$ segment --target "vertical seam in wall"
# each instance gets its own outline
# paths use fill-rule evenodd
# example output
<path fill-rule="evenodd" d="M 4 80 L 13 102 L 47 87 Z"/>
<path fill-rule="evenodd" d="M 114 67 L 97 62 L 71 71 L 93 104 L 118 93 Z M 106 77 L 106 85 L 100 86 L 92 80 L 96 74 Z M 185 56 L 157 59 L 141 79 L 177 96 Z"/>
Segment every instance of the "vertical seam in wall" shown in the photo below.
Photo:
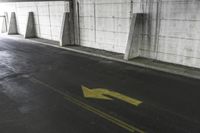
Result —
<path fill-rule="evenodd" d="M 69 25 L 71 25 L 70 19 L 65 20 L 67 19 L 66 18 L 67 14 L 68 16 L 69 19 L 70 17 L 71 15 L 73 18 L 74 21 L 74 18 L 74 10 L 73 5 L 74 7 L 73 3 L 74 5 L 74 1 L 69 1 L 69 14 L 65 13 L 65 15 L 66 15 L 64 19 L 65 19 L 64 24 L 64 29 L 66 26 L 66 21 L 67 21 L 68 26 Z M 72 37 L 73 35 L 73 41 L 75 44 L 75 32 L 74 29 L 72 35 L 68 32 L 69 40 L 70 43 L 72 43 Z M 72 27 L 70 26 L 69 27 L 69 31 L 73 30 L 71 29 Z M 73 24 L 72 23 L 73 27 L 74 27 L 75 27 L 74 24 L 74 22 L 73 20 L 72 22 Z"/>
<path fill-rule="evenodd" d="M 15 18 L 17 29 L 17 33 L 19 33 L 19 27 L 17 13 L 18 15 L 17 11 L 18 13 L 17 6 L 17 2 L 13 3 L 15 4 L 15 12 L 14 10 L 15 14 Z M 25 33 L 24 32 L 24 34 L 25 34 Z"/>
<path fill-rule="evenodd" d="M 126 47 L 124 55 L 124 58 L 127 58 L 125 57 L 128 52 L 128 56 L 129 58 L 131 51 L 132 53 L 131 49 L 132 48 L 128 46 L 128 43 L 131 30 L 131 26 L 133 15 L 133 0 L 130 0 L 130 8 L 129 21 L 129 30 L 127 40 Z M 128 50 L 127 51 L 127 49 L 128 49 Z"/>
<path fill-rule="evenodd" d="M 147 0 L 141 0 L 141 4 L 140 2 L 141 6 L 142 7 L 140 7 L 142 11 L 143 14 L 142 19 L 142 24 L 141 29 L 142 33 L 140 33 L 143 34 L 145 29 L 144 30 L 145 26 L 144 28 L 145 24 L 144 16 L 146 20 L 146 16 L 143 15 L 146 14 L 145 9 L 144 5 L 145 7 L 145 1 L 147 5 Z M 141 46 L 141 44 L 139 44 L 138 49 L 138 56 L 142 55 L 141 54 L 141 50 L 140 52 Z M 144 36 L 142 35 L 142 37 L 141 42 L 143 46 L 144 43 Z"/>
<path fill-rule="evenodd" d="M 130 16 L 129 20 L 130 18 L 129 25 L 130 27 L 131 24 L 132 17 L 133 11 L 133 0 L 130 0 Z"/>
<path fill-rule="evenodd" d="M 95 43 L 96 43 L 96 4 L 94 0 L 94 29 L 95 39 Z M 95 44 L 95 45 L 96 45 L 96 44 Z"/>
<path fill-rule="evenodd" d="M 73 0 L 72 6 L 73 8 L 73 23 L 74 31 L 73 29 L 74 33 L 74 44 L 78 44 L 77 40 L 78 42 L 77 38 L 78 28 L 77 30 L 78 26 L 77 28 L 78 18 L 77 19 L 78 16 L 77 7 L 78 9 L 77 4 L 78 1 L 77 0 Z"/>
<path fill-rule="evenodd" d="M 157 20 L 156 25 L 156 43 L 155 41 L 156 46 L 155 51 L 156 52 L 155 59 L 157 60 L 158 59 L 158 55 L 159 43 L 159 39 L 160 29 L 160 25 L 161 21 L 160 23 L 161 18 L 160 20 L 161 14 L 161 12 L 162 0 L 159 0 L 157 4 L 157 14 L 156 18 L 157 16 L 156 22 Z"/>
<path fill-rule="evenodd" d="M 52 30 L 51 21 L 50 10 L 49 1 L 48 3 L 48 7 L 49 17 L 50 27 L 50 31 L 51 39 L 54 40 L 52 34 Z"/>
<path fill-rule="evenodd" d="M 78 39 L 78 43 L 80 46 L 80 3 L 81 2 L 77 1 L 77 8 L 78 22 L 78 37 L 79 35 Z"/>
<path fill-rule="evenodd" d="M 37 13 L 38 21 L 38 28 L 39 36 L 41 36 L 40 25 L 40 21 L 39 14 L 38 5 L 36 4 Z M 37 34 L 36 36 L 38 36 Z"/>
<path fill-rule="evenodd" d="M 69 35 L 69 40 L 71 44 L 72 40 L 71 38 L 73 35 L 73 43 L 76 44 L 76 38 L 75 23 L 75 8 L 74 10 L 75 5 L 73 5 L 77 3 L 75 3 L 76 1 L 75 0 L 71 0 L 70 2 L 69 0 L 69 6 L 70 10 L 69 8 L 70 12 L 69 17 L 70 19 L 70 15 L 72 17 L 73 21 L 72 20 L 72 25 L 73 26 L 69 26 L 69 31 L 71 31 L 72 29 L 70 28 L 73 28 L 73 32 L 72 34 L 68 33 Z M 68 20 L 67 21 L 69 25 L 71 25 L 71 23 L 69 19 Z"/>
<path fill-rule="evenodd" d="M 72 35 L 73 33 L 73 39 L 75 45 L 76 43 L 76 34 L 75 21 L 76 20 L 75 17 L 76 13 L 75 15 L 76 11 L 75 8 L 76 0 L 72 0 L 71 3 L 73 5 L 69 5 L 72 7 L 72 14 L 73 22 L 72 20 L 73 27 L 73 31 Z M 69 37 L 70 39 L 69 38 L 70 42 L 71 44 L 71 36 Z M 69 32 L 71 30 L 71 25 L 69 28 Z M 70 20 L 67 21 L 70 22 Z M 71 33 L 69 33 L 69 34 L 70 34 Z"/>
<path fill-rule="evenodd" d="M 154 8 L 153 4 L 155 4 L 149 0 L 147 1 L 146 2 L 146 6 L 149 6 L 147 7 L 148 9 L 147 23 L 148 27 L 147 29 L 148 31 L 148 39 L 147 40 L 149 41 L 147 41 L 150 47 L 150 45 L 152 45 L 152 40 L 151 42 L 152 36 L 151 38 L 152 32 L 152 27 L 153 21 L 152 23 L 152 18 L 153 14 L 152 16 L 153 10 L 153 6 Z M 150 51 L 149 53 L 149 57 L 152 58 L 151 55 Z M 156 36 L 154 39 L 154 43 L 156 42 L 156 38 L 155 40 Z M 153 58 L 155 58 L 154 56 Z M 153 44 L 154 45 L 156 44 Z"/>
<path fill-rule="evenodd" d="M 76 30 L 75 26 L 76 22 L 75 24 L 76 19 L 75 18 L 76 10 L 73 8 L 75 8 L 76 0 L 72 0 L 70 4 L 70 12 L 72 12 L 72 16 L 73 20 L 72 22 L 73 28 L 73 34 L 72 32 L 73 36 L 74 40 L 73 39 L 75 45 L 76 43 Z M 70 31 L 72 27 L 70 25 L 69 30 Z M 70 20 L 67 21 L 70 23 Z M 71 36 L 69 37 L 71 38 Z M 71 39 L 69 40 L 71 41 Z M 69 32 L 69 34 L 70 34 L 70 33 Z"/>

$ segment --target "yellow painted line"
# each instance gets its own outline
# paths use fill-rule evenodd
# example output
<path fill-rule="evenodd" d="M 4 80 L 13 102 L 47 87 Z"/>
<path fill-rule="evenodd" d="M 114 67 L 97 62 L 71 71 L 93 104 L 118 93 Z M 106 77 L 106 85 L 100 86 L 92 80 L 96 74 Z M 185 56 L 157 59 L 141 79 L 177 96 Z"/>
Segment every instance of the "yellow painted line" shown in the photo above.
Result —
<path fill-rule="evenodd" d="M 82 90 L 85 98 L 103 99 L 106 100 L 114 100 L 111 98 L 115 98 L 123 101 L 132 105 L 137 106 L 138 106 L 143 103 L 142 101 L 138 100 L 122 94 L 114 91 L 109 91 L 111 90 L 101 88 L 93 89 L 89 89 L 88 87 L 82 86 Z"/>
<path fill-rule="evenodd" d="M 31 81 L 35 82 L 47 87 L 53 91 L 61 95 L 63 95 L 65 99 L 72 103 L 77 105 L 82 108 L 95 114 L 115 124 L 122 128 L 123 128 L 129 131 L 130 132 L 134 132 L 143 133 L 145 132 L 127 123 L 112 116 L 97 109 L 77 99 L 68 95 L 61 91 L 49 85 L 48 84 L 38 80 L 34 78 L 31 78 Z"/>
<path fill-rule="evenodd" d="M 131 132 L 134 132 L 143 133 L 145 132 L 129 124 L 127 124 L 127 123 L 120 120 L 112 116 L 97 109 L 93 107 L 78 100 L 74 98 L 70 97 L 66 96 L 68 97 L 65 96 L 65 99 L 79 106 L 84 109 L 94 113 L 95 114 L 115 124 Z"/>

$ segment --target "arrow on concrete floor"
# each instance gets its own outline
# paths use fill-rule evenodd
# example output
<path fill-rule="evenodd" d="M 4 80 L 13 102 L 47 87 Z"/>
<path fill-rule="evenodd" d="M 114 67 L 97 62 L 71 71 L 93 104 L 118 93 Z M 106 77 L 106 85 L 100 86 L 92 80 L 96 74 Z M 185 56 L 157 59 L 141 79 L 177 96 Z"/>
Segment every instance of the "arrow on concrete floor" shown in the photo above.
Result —
<path fill-rule="evenodd" d="M 113 98 L 115 98 L 123 101 L 130 104 L 136 106 L 140 106 L 138 105 L 142 104 L 142 101 L 135 99 L 119 93 L 117 92 L 111 91 L 106 89 L 100 88 L 94 89 L 90 89 L 84 86 L 82 86 L 82 89 L 84 97 L 87 98 L 99 99 L 106 100 L 113 100 Z"/>

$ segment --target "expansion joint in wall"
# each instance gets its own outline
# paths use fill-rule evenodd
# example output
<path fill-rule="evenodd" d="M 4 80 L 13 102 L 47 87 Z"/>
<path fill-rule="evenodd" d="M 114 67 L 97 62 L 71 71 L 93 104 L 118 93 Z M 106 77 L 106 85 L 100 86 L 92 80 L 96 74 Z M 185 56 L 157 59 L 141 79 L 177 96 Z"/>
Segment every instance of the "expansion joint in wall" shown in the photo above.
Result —
<path fill-rule="evenodd" d="M 157 3 L 157 7 L 156 22 L 156 31 L 155 46 L 155 50 L 154 50 L 156 54 L 154 58 L 157 60 L 158 59 L 158 55 L 159 43 L 160 27 L 161 19 L 160 20 L 161 16 L 161 12 L 162 4 L 162 0 L 158 0 Z"/>

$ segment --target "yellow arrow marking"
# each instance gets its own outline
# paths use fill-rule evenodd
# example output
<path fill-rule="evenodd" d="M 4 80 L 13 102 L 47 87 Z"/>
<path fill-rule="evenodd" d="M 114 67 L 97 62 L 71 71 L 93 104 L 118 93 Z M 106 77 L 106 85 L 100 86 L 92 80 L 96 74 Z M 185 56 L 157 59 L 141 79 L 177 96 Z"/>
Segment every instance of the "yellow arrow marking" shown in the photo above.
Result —
<path fill-rule="evenodd" d="M 142 102 L 142 101 L 135 99 L 132 98 L 125 95 L 121 94 L 117 92 L 112 91 L 105 89 L 100 88 L 94 89 L 90 89 L 84 86 L 82 86 L 82 90 L 85 98 L 103 99 L 104 100 L 114 100 L 111 97 L 118 99 L 133 105 L 135 106 L 139 106 Z"/>

